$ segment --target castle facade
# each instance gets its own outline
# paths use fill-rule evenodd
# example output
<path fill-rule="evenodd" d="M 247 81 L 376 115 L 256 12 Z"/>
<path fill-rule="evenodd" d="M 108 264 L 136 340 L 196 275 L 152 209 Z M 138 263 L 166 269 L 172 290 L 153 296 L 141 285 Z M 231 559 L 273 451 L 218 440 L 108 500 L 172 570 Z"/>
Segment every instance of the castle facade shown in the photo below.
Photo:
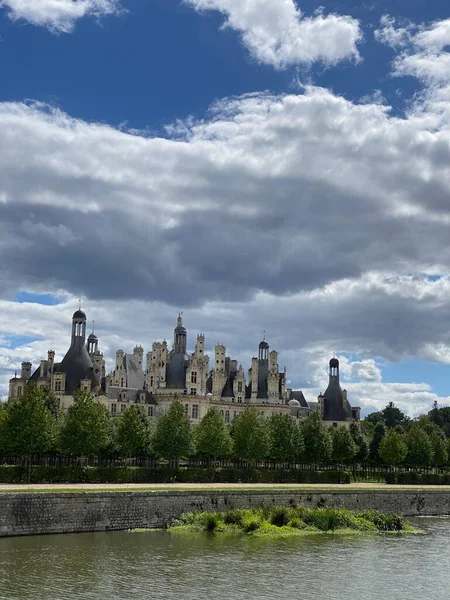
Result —
<path fill-rule="evenodd" d="M 297 419 L 305 418 L 312 410 L 319 411 L 324 420 L 336 426 L 342 426 L 359 419 L 360 408 L 351 408 L 345 392 L 339 382 L 339 361 L 335 358 L 330 361 L 330 381 L 326 392 L 318 397 L 317 402 L 307 402 L 302 392 L 286 388 L 286 370 L 280 371 L 278 363 L 278 353 L 270 348 L 265 338 L 259 345 L 258 355 L 252 358 L 251 365 L 246 374 L 242 365 L 227 355 L 226 346 L 219 344 L 215 346 L 213 365 L 205 352 L 205 336 L 201 333 L 197 335 L 194 351 L 190 354 L 187 349 L 187 331 L 179 314 L 174 332 L 171 350 L 166 341 L 154 342 L 144 361 L 144 349 L 137 345 L 131 354 L 117 349 L 113 370 L 107 374 L 105 360 L 99 348 L 99 340 L 93 331 L 86 340 L 86 314 L 80 309 L 73 314 L 70 346 L 62 361 L 55 363 L 55 351 L 49 350 L 47 356 L 34 371 L 30 362 L 22 362 L 21 377 L 16 376 L 10 380 L 9 396 L 13 400 L 21 395 L 26 385 L 32 382 L 39 386 L 47 386 L 58 398 L 63 409 L 72 405 L 74 392 L 80 389 L 90 392 L 104 404 L 112 415 L 124 413 L 131 404 L 139 404 L 149 417 L 155 419 L 166 412 L 171 402 L 176 399 L 182 402 L 191 421 L 197 424 L 213 405 L 218 409 L 225 422 L 229 423 L 249 405 L 257 406 L 266 417 L 276 413 L 290 414 Z"/>

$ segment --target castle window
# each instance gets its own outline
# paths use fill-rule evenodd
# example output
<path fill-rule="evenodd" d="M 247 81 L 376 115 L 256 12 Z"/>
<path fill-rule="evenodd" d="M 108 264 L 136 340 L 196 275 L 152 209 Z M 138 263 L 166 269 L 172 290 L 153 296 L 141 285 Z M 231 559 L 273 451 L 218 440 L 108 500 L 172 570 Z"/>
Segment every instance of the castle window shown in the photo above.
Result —
<path fill-rule="evenodd" d="M 120 387 L 123 387 L 124 385 L 124 378 L 121 378 L 121 382 Z"/>
<path fill-rule="evenodd" d="M 242 397 L 240 396 L 238 396 L 238 403 L 242 403 Z"/>
<path fill-rule="evenodd" d="M 190 390 L 190 394 L 191 396 L 195 396 L 196 394 L 196 388 L 191 388 Z"/>
<path fill-rule="evenodd" d="M 225 413 L 225 423 L 229 423 L 230 421 L 230 415 L 229 410 L 226 410 Z"/>
<path fill-rule="evenodd" d="M 154 384 L 154 378 L 152 375 L 150 378 L 150 386 L 152 387 Z"/>
<path fill-rule="evenodd" d="M 17 395 L 20 396 L 22 395 L 22 386 L 18 386 L 17 391 Z"/>
<path fill-rule="evenodd" d="M 197 382 L 197 372 L 193 371 L 191 374 L 191 383 L 192 383 L 196 384 Z"/>
<path fill-rule="evenodd" d="M 244 382 L 240 381 L 238 383 L 238 392 L 241 393 L 242 393 L 243 389 L 243 383 Z"/>
<path fill-rule="evenodd" d="M 126 405 L 125 404 L 121 404 L 121 413 L 124 413 L 126 409 Z"/>
<path fill-rule="evenodd" d="M 117 411 L 117 406 L 114 402 L 112 405 L 111 403 L 111 413 L 116 413 Z"/>
<path fill-rule="evenodd" d="M 192 418 L 194 419 L 198 419 L 199 417 L 199 405 L 195 405 L 197 404 L 193 405 L 192 406 Z"/>
<path fill-rule="evenodd" d="M 148 415 L 149 417 L 153 417 L 154 416 L 153 411 L 153 406 L 149 406 L 148 409 Z"/>
<path fill-rule="evenodd" d="M 224 416 L 224 411 L 222 410 L 220 410 L 220 415 L 222 418 L 223 420 Z"/>

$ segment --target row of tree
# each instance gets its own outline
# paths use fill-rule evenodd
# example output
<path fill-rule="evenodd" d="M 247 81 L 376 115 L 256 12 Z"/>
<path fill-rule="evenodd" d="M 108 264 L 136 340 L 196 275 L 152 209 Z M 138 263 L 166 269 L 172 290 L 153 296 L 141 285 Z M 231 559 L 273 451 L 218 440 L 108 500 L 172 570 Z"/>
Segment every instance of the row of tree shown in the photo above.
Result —
<path fill-rule="evenodd" d="M 255 407 L 248 407 L 228 427 L 216 408 L 211 408 L 198 425 L 192 426 L 182 404 L 174 401 L 167 413 L 159 418 L 156 425 L 147 417 L 139 405 L 130 406 L 123 415 L 111 417 L 105 407 L 88 393 L 79 391 L 74 397 L 74 404 L 66 411 L 60 411 L 56 397 L 45 389 L 29 385 L 21 398 L 0 407 L 0 453 L 27 456 L 57 453 L 75 456 L 102 455 L 112 457 L 160 457 L 171 459 L 193 457 L 209 459 L 235 458 L 251 461 L 268 460 L 287 463 L 302 462 L 316 463 L 334 461 L 341 463 L 367 462 L 395 465 L 406 464 L 414 466 L 445 465 L 448 461 L 448 442 L 442 429 L 428 416 L 418 420 L 387 425 L 385 418 L 369 418 L 361 423 L 352 423 L 349 428 L 328 428 L 317 413 L 312 413 L 300 425 L 288 415 L 275 414 L 266 420 Z M 387 415 L 395 407 L 387 405 Z"/>

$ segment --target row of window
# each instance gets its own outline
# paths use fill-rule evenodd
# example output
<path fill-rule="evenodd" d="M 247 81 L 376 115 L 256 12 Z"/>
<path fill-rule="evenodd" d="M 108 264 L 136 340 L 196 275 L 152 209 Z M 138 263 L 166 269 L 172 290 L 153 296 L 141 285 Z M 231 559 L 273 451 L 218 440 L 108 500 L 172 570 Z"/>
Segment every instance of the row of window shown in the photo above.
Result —
<path fill-rule="evenodd" d="M 149 417 L 153 417 L 154 415 L 154 406 L 148 406 L 147 411 L 147 413 Z M 112 402 L 111 407 L 111 413 L 115 414 L 118 412 L 117 409 L 117 404 Z M 125 404 L 120 404 L 120 413 L 124 413 L 126 411 L 127 405 Z"/>

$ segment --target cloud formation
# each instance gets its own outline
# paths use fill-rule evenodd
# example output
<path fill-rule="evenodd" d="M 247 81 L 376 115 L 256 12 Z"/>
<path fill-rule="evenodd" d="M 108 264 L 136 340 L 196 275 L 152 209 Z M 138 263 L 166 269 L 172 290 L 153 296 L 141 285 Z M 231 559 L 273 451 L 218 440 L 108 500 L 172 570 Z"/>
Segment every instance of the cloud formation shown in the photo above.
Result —
<path fill-rule="evenodd" d="M 37 26 L 43 26 L 54 32 L 63 33 L 68 33 L 72 31 L 75 25 L 76 21 L 86 16 L 99 17 L 118 14 L 124 10 L 118 0 L 0 0 L 0 8 L 7 8 L 8 15 L 13 21 L 22 20 Z"/>
<path fill-rule="evenodd" d="M 448 246 L 450 223 L 450 114 L 444 100 L 449 87 L 444 77 L 419 77 L 423 90 L 406 116 L 393 116 L 386 102 L 373 98 L 357 104 L 320 87 L 308 86 L 300 94 L 253 94 L 219 100 L 202 120 L 178 121 L 167 128 L 166 136 L 149 136 L 75 119 L 57 109 L 38 103 L 0 103 L 0 295 L 0 330 L 6 338 L 1 344 L 3 382 L 24 358 L 38 359 L 53 345 L 61 357 L 66 349 L 72 298 L 88 296 L 88 316 L 103 326 L 102 345 L 111 359 L 116 348 L 141 343 L 147 348 L 154 339 L 170 336 L 177 309 L 184 309 L 190 332 L 205 331 L 210 351 L 216 342 L 226 343 L 232 356 L 248 365 L 265 328 L 272 347 L 280 351 L 280 366 L 286 365 L 292 386 L 306 389 L 310 400 L 326 386 L 326 363 L 335 350 L 341 359 L 352 403 L 373 409 L 393 400 L 412 414 L 437 398 L 423 381 L 406 386 L 383 382 L 379 358 L 394 362 L 412 358 L 450 363 L 450 250 Z M 397 47 L 394 65 L 417 59 L 434 44 L 436 58 L 445 53 L 446 27 L 435 24 L 417 31 L 407 27 L 403 33 L 386 20 L 379 39 Z M 20 289 L 68 294 L 68 304 L 49 308 L 11 302 Z M 18 335 L 30 336 L 35 341 L 16 344 L 10 341 Z"/>
<path fill-rule="evenodd" d="M 350 59 L 359 60 L 357 45 L 361 41 L 362 35 L 358 21 L 350 16 L 317 13 L 312 17 L 305 17 L 293 0 L 184 0 L 197 11 L 218 11 L 225 16 L 224 28 L 228 27 L 240 33 L 244 44 L 254 58 L 259 62 L 273 66 L 277 69 L 283 69 L 293 65 L 310 64 L 318 61 L 332 66 L 343 60 Z"/>

